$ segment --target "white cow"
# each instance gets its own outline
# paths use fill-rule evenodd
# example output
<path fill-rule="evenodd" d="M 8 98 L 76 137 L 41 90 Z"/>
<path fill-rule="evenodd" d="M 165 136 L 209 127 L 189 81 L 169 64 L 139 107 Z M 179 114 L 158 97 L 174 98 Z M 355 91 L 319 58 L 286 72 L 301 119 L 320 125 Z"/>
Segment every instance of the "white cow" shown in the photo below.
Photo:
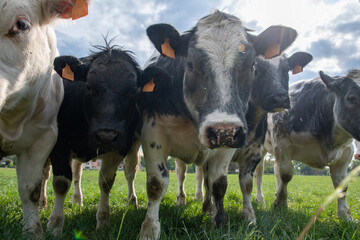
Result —
<path fill-rule="evenodd" d="M 38 213 L 38 208 L 43 168 L 47 157 L 56 141 L 57 135 L 57 127 L 56 116 L 63 97 L 63 87 L 61 78 L 53 71 L 53 61 L 57 54 L 56 39 L 51 23 L 58 18 L 72 18 L 72 10 L 76 0 L 0 0 L 0 156 L 16 154 L 18 159 L 16 165 L 18 184 L 18 189 L 23 209 L 23 218 L 24 222 L 23 231 L 34 234 L 43 234 Z"/>

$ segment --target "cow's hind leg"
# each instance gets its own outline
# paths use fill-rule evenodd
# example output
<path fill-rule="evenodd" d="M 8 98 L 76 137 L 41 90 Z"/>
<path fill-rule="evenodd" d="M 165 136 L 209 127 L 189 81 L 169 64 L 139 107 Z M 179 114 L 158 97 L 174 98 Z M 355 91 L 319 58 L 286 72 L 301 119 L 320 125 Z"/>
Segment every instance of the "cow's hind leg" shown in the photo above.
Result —
<path fill-rule="evenodd" d="M 128 191 L 127 202 L 132 203 L 137 207 L 138 203 L 137 201 L 137 197 L 135 192 L 134 183 L 136 174 L 140 160 L 139 150 L 140 144 L 140 142 L 135 142 L 132 147 L 130 151 L 126 156 L 124 160 L 125 165 L 124 163 L 125 176 L 127 181 L 128 187 Z"/>
<path fill-rule="evenodd" d="M 342 156 L 340 161 L 336 164 L 330 166 L 330 174 L 333 184 L 334 188 L 337 188 L 341 182 L 347 176 L 347 172 L 348 164 L 349 166 L 353 153 L 353 151 L 352 146 L 347 149 L 344 152 Z M 345 188 L 343 192 L 343 196 L 337 199 L 337 215 L 341 218 L 347 220 L 353 220 L 351 216 L 351 214 L 346 201 L 346 194 L 347 188 Z"/>
<path fill-rule="evenodd" d="M 109 195 L 111 189 L 114 183 L 118 167 L 124 157 L 112 152 L 110 152 L 105 154 L 101 156 L 102 161 L 101 170 L 100 168 L 99 177 L 100 200 L 97 212 L 96 214 L 97 224 L 96 228 L 98 229 L 109 224 L 110 218 Z"/>
<path fill-rule="evenodd" d="M 47 183 L 50 176 L 51 167 L 51 163 L 49 158 L 48 158 L 44 166 L 43 171 L 43 178 L 41 186 L 40 201 L 40 208 L 47 208 L 47 192 L 46 194 Z"/>
<path fill-rule="evenodd" d="M 254 173 L 255 182 L 257 186 L 256 200 L 258 203 L 265 204 L 264 196 L 262 190 L 262 183 L 264 171 L 264 165 L 265 161 L 264 159 L 266 152 L 265 152 L 262 157 L 261 161 L 260 162 L 257 166 Z"/>
<path fill-rule="evenodd" d="M 178 183 L 177 203 L 177 205 L 181 206 L 186 204 L 186 194 L 184 188 L 184 184 L 186 177 L 187 166 L 184 162 L 177 158 L 175 158 L 176 168 L 176 172 Z"/>
<path fill-rule="evenodd" d="M 195 200 L 200 202 L 203 201 L 203 182 L 204 178 L 203 177 L 203 173 L 202 166 L 196 166 L 196 185 Z"/>
<path fill-rule="evenodd" d="M 75 159 L 73 159 L 72 164 L 72 173 L 74 184 L 74 189 L 72 197 L 72 202 L 75 204 L 79 204 L 81 207 L 83 203 L 83 198 L 81 188 L 81 178 L 82 174 L 83 164 L 82 162 Z"/>
<path fill-rule="evenodd" d="M 286 158 L 284 155 L 280 154 L 275 154 L 276 159 L 275 164 L 275 172 L 277 183 L 276 194 L 276 198 L 274 202 L 274 207 L 283 207 L 287 208 L 287 195 L 288 197 L 287 186 L 288 184 L 291 180 L 293 176 L 293 166 L 290 159 Z"/>

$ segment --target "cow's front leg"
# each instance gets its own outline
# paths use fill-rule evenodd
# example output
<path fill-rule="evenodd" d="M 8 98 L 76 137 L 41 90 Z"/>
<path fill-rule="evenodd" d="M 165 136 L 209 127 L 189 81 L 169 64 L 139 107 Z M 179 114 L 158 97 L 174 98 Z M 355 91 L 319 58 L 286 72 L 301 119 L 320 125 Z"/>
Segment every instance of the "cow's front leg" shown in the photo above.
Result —
<path fill-rule="evenodd" d="M 219 227 L 223 225 L 226 219 L 224 209 L 223 202 L 227 187 L 227 178 L 228 166 L 235 151 L 235 149 L 216 149 L 212 155 L 208 157 L 207 162 L 207 182 L 209 190 L 213 199 L 214 203 L 212 211 L 212 216 L 215 227 Z"/>
<path fill-rule="evenodd" d="M 242 217 L 247 221 L 251 223 L 256 223 L 256 219 L 254 211 L 252 205 L 251 200 L 251 196 L 253 185 L 253 174 L 256 167 L 260 161 L 261 157 L 260 153 L 262 149 L 254 148 L 248 151 L 247 155 L 241 154 L 237 157 L 237 161 L 239 165 L 239 181 L 241 190 L 243 197 L 243 208 Z"/>
<path fill-rule="evenodd" d="M 208 173 L 209 163 L 207 162 L 202 165 L 202 172 L 204 184 L 205 192 L 204 200 L 202 210 L 203 213 L 206 213 L 211 212 L 214 207 L 213 204 L 212 198 L 212 194 L 210 190 L 208 179 Z"/>
<path fill-rule="evenodd" d="M 149 151 L 149 147 L 144 144 L 143 145 L 146 166 L 147 180 L 147 188 L 148 204 L 146 216 L 142 224 L 141 228 L 140 239 L 159 239 L 160 235 L 160 230 L 159 213 L 160 203 L 162 199 L 166 192 L 168 186 L 169 180 L 169 175 L 167 167 L 167 158 L 161 151 L 156 149 L 156 148 Z"/>
<path fill-rule="evenodd" d="M 187 166 L 184 162 L 177 158 L 175 158 L 176 168 L 176 172 L 178 183 L 177 203 L 177 205 L 181 206 L 186 204 L 186 194 L 184 188 L 184 184 L 186 177 Z"/>
<path fill-rule="evenodd" d="M 203 173 L 202 166 L 196 166 L 196 175 L 195 173 L 196 181 L 196 185 L 195 200 L 200 202 L 203 201 L 203 182 L 204 178 L 203 177 Z"/>
<path fill-rule="evenodd" d="M 57 132 L 55 127 L 48 130 L 39 138 L 25 151 L 19 154 L 18 155 L 18 160 L 16 166 L 18 184 L 18 188 L 23 210 L 23 232 L 37 235 L 42 235 L 43 231 L 38 214 L 38 210 L 42 180 L 43 178 L 43 171 L 45 163 L 54 144 L 55 144 Z"/>
<path fill-rule="evenodd" d="M 110 218 L 109 194 L 114 183 L 119 164 L 120 164 L 123 158 L 124 157 L 112 152 L 107 153 L 101 156 L 102 162 L 101 168 L 99 173 L 99 177 L 100 199 L 98 209 L 96 214 L 97 224 L 96 228 L 98 229 L 109 224 Z"/>
<path fill-rule="evenodd" d="M 275 194 L 276 198 L 274 202 L 274 207 L 283 207 L 287 208 L 287 195 L 288 197 L 287 186 L 288 184 L 291 180 L 293 176 L 293 166 L 290 159 L 289 159 L 285 156 L 282 154 L 276 154 L 275 152 L 275 157 L 276 159 L 274 167 L 276 178 L 277 185 Z"/>
<path fill-rule="evenodd" d="M 79 161 L 75 159 L 73 159 L 72 164 L 72 173 L 74 184 L 74 189 L 72 197 L 72 202 L 75 204 L 79 204 L 81 207 L 83 203 L 83 198 L 81 188 L 81 180 L 83 165 L 82 161 Z"/>
<path fill-rule="evenodd" d="M 334 188 L 337 188 L 341 182 L 347 175 L 347 169 L 350 162 L 353 154 L 353 151 L 352 146 L 344 150 L 341 160 L 340 160 L 335 164 L 330 166 L 330 174 L 333 184 Z M 353 219 L 352 217 L 346 201 L 346 194 L 347 188 L 345 188 L 343 192 L 343 196 L 337 199 L 337 216 L 343 219 L 352 221 Z"/>
<path fill-rule="evenodd" d="M 138 204 L 134 186 L 136 174 L 137 168 L 138 170 L 138 165 L 140 161 L 139 149 L 140 145 L 140 141 L 134 143 L 130 151 L 126 156 L 124 160 L 125 165 L 124 163 L 125 176 L 127 181 L 128 187 L 128 191 L 127 202 L 132 203 L 137 207 Z"/>
<path fill-rule="evenodd" d="M 71 152 L 70 148 L 65 140 L 63 140 L 59 136 L 58 140 L 51 153 L 50 156 L 53 172 L 53 187 L 55 195 L 55 201 L 54 206 L 52 211 L 47 225 L 47 229 L 51 231 L 54 236 L 61 236 L 63 230 L 64 222 L 64 201 L 67 193 L 71 186 L 72 177 L 71 162 L 71 157 L 70 159 Z"/>
<path fill-rule="evenodd" d="M 50 178 L 51 164 L 50 159 L 47 159 L 47 160 L 44 166 L 43 171 L 43 178 L 41 186 L 40 201 L 40 208 L 47 208 L 47 193 L 46 191 L 48 179 Z"/>

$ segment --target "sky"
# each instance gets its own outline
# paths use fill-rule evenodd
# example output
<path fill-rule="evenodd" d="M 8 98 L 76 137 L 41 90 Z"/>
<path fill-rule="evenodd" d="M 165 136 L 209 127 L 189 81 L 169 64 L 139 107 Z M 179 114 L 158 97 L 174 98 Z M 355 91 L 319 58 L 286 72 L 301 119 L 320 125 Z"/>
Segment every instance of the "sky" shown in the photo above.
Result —
<path fill-rule="evenodd" d="M 110 39 L 114 38 L 113 43 L 133 52 L 141 67 L 151 55 L 155 49 L 146 36 L 146 29 L 149 25 L 159 23 L 168 23 L 176 27 L 180 33 L 193 28 L 199 19 L 209 14 L 215 9 L 234 15 L 242 20 L 245 26 L 253 30 L 258 34 L 271 25 L 282 25 L 291 27 L 298 31 L 298 36 L 294 43 L 284 52 L 289 55 L 299 51 L 306 51 L 313 55 L 313 61 L 305 67 L 302 73 L 295 75 L 290 75 L 290 83 L 303 79 L 311 79 L 317 77 L 320 70 L 330 75 L 345 75 L 347 71 L 356 68 L 360 68 L 360 0 L 226 0 L 97 0 L 93 0 L 89 8 L 89 15 L 75 21 L 60 21 L 55 28 L 57 37 L 59 51 L 61 55 L 72 55 L 78 57 L 88 56 L 93 45 L 104 45 L 103 35 Z"/>

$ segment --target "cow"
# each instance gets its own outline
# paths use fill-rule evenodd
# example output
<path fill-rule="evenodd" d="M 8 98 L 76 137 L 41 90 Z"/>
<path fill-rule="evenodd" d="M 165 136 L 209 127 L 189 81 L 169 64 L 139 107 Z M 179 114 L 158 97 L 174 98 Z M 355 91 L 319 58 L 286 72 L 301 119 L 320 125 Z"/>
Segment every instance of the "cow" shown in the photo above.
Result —
<path fill-rule="evenodd" d="M 159 210 L 160 202 L 166 191 L 169 180 L 169 176 L 166 162 L 168 156 L 176 157 L 187 163 L 205 164 L 209 173 L 205 181 L 214 201 L 213 210 L 213 220 L 216 227 L 222 225 L 225 221 L 223 201 L 227 186 L 227 171 L 228 165 L 236 149 L 245 144 L 248 129 L 245 118 L 250 94 L 250 88 L 254 75 L 255 56 L 262 54 L 269 58 L 277 55 L 291 43 L 296 38 L 296 31 L 290 28 L 279 26 L 272 26 L 257 36 L 250 35 L 240 20 L 236 17 L 217 10 L 200 20 L 193 29 L 181 35 L 174 27 L 168 24 L 157 24 L 147 27 L 147 35 L 161 55 L 153 55 L 148 62 L 148 66 L 157 66 L 167 71 L 172 78 L 170 82 L 154 83 L 159 91 L 151 93 L 143 92 L 139 98 L 139 107 L 142 112 L 143 124 L 141 132 L 141 141 L 146 164 L 148 205 L 146 215 L 141 227 L 140 239 L 158 239 L 160 235 Z"/>
<path fill-rule="evenodd" d="M 43 235 L 43 230 L 39 218 L 38 209 L 43 167 L 50 152 L 56 141 L 57 135 L 57 115 L 63 96 L 63 88 L 61 79 L 53 70 L 53 61 L 58 54 L 53 24 L 58 19 L 76 18 L 73 10 L 77 0 L 0 0 L 0 94 L 0 156 L 17 155 L 16 169 L 17 173 L 18 189 L 23 211 L 23 234 Z M 79 7 L 87 10 L 87 0 L 84 7 Z"/>
<path fill-rule="evenodd" d="M 270 59 L 265 59 L 261 56 L 255 58 L 255 74 L 254 81 L 252 82 L 250 99 L 248 109 L 246 113 L 246 119 L 248 130 L 247 143 L 236 151 L 231 161 L 239 163 L 239 182 L 243 197 L 243 208 L 242 217 L 249 222 L 256 223 L 256 219 L 251 202 L 251 197 L 253 177 L 253 173 L 263 154 L 265 136 L 267 128 L 267 113 L 281 111 L 290 107 L 290 103 L 288 91 L 289 71 L 292 70 L 294 74 L 298 73 L 298 68 L 302 69 L 305 66 L 312 60 L 312 55 L 305 52 L 297 52 L 287 58 L 286 54 Z M 176 168 L 179 184 L 179 188 L 177 197 L 178 205 L 185 204 L 185 193 L 183 189 L 184 174 L 187 166 L 176 159 Z M 196 168 L 196 200 L 202 200 L 202 174 L 203 168 L 200 166 Z M 203 211 L 208 211 L 211 200 L 211 196 L 207 188 L 203 207 Z"/>
<path fill-rule="evenodd" d="M 62 234 L 64 222 L 64 199 L 71 185 L 72 177 L 71 160 L 75 159 L 84 162 L 94 159 L 101 159 L 102 163 L 99 175 L 100 201 L 96 216 L 98 229 L 108 224 L 110 218 L 109 199 L 109 194 L 115 180 L 116 173 L 120 163 L 124 158 L 125 164 L 125 174 L 129 184 L 129 198 L 137 199 L 133 187 L 138 159 L 137 154 L 140 144 L 138 135 L 141 122 L 139 110 L 137 106 L 138 86 L 143 81 L 150 81 L 167 75 L 157 68 L 150 67 L 142 71 L 131 53 L 107 42 L 104 46 L 96 46 L 96 50 L 89 56 L 79 59 L 73 56 L 61 56 L 55 59 L 54 64 L 55 71 L 64 79 L 64 99 L 59 110 L 58 119 L 59 136 L 55 145 L 50 154 L 50 158 L 53 171 L 53 186 L 55 194 L 55 203 L 47 227 L 52 230 L 53 235 L 58 236 Z M 68 76 L 67 71 L 67 67 L 71 70 Z"/>
<path fill-rule="evenodd" d="M 276 198 L 274 202 L 274 207 L 287 207 L 287 186 L 293 176 L 293 166 L 290 160 L 296 160 L 315 168 L 329 167 L 334 188 L 336 188 L 347 175 L 347 169 L 352 159 L 353 153 L 353 139 L 360 141 L 360 127 L 358 110 L 360 105 L 360 68 L 348 72 L 346 76 L 338 77 L 331 77 L 320 71 L 320 78 L 297 82 L 290 86 L 290 92 L 291 108 L 283 112 L 270 114 L 268 118 L 268 129 L 265 142 L 265 150 L 275 156 L 275 172 L 277 184 L 276 189 Z M 351 214 L 346 202 L 345 189 L 342 196 L 337 201 L 337 215 L 343 219 L 352 220 Z M 261 181 L 262 174 L 259 170 L 258 181 Z"/>

